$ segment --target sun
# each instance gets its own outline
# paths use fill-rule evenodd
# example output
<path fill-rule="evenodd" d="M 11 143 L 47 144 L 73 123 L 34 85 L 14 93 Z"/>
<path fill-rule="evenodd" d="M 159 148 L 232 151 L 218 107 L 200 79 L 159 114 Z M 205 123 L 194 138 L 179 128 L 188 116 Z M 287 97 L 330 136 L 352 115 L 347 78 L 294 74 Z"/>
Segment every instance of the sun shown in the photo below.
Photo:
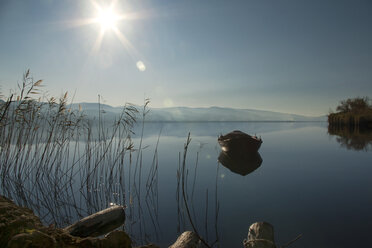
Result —
<path fill-rule="evenodd" d="M 96 52 L 98 53 L 104 40 L 105 35 L 109 33 L 114 35 L 108 35 L 107 40 L 108 42 L 111 37 L 116 37 L 125 48 L 131 58 L 135 61 L 137 69 L 142 72 L 146 71 L 146 64 L 137 58 L 144 57 L 139 53 L 135 47 L 130 41 L 123 31 L 126 27 L 130 26 L 130 20 L 149 18 L 149 12 L 125 12 L 120 4 L 118 4 L 118 0 L 109 0 L 105 1 L 97 0 L 89 0 L 93 8 L 92 16 L 89 18 L 76 19 L 68 22 L 71 27 L 77 27 L 89 25 L 100 26 L 100 30 L 94 43 L 91 50 L 91 54 Z"/>
<path fill-rule="evenodd" d="M 96 22 L 100 24 L 101 25 L 101 29 L 105 31 L 107 30 L 111 30 L 116 28 L 117 22 L 119 20 L 119 16 L 114 12 L 112 8 L 109 7 L 104 9 L 102 8 L 101 7 L 98 11 L 98 15 L 96 18 Z"/>

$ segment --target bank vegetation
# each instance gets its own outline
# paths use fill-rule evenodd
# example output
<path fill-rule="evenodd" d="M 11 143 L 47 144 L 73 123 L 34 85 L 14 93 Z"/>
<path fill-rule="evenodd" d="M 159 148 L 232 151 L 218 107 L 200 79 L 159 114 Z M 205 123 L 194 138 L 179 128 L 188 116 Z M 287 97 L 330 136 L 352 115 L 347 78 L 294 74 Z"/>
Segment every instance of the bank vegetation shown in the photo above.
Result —
<path fill-rule="evenodd" d="M 368 129 L 372 128 L 372 105 L 370 99 L 367 97 L 357 97 L 355 98 L 350 98 L 346 100 L 342 100 L 336 109 L 336 112 L 331 112 L 328 116 L 328 121 L 330 129 L 342 129 L 347 128 L 352 130 L 359 129 Z"/>

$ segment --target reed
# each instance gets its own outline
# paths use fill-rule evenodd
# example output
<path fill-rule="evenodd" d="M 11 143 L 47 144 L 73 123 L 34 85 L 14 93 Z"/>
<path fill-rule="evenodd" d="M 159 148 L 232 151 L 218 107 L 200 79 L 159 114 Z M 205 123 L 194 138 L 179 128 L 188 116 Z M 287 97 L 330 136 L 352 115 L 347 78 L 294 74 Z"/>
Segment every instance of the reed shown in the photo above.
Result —
<path fill-rule="evenodd" d="M 92 120 L 86 117 L 81 109 L 77 109 L 68 103 L 68 92 L 58 98 L 48 97 L 42 90 L 42 80 L 34 81 L 28 69 L 23 76 L 22 82 L 18 87 L 18 91 L 0 102 L 0 194 L 14 200 L 17 204 L 31 208 L 42 220 L 46 224 L 52 224 L 59 227 L 63 227 L 70 224 L 80 218 L 108 207 L 114 204 L 124 205 L 128 207 L 126 222 L 124 229 L 131 235 L 134 241 L 140 243 L 149 236 L 147 228 L 143 225 L 145 216 L 143 207 L 151 218 L 153 227 L 158 227 L 157 220 L 157 170 L 158 166 L 157 155 L 157 145 L 154 151 L 154 158 L 152 164 L 147 165 L 147 175 L 144 175 L 142 158 L 144 146 L 142 141 L 149 101 L 145 100 L 144 108 L 140 109 L 132 104 L 126 104 L 117 118 L 111 122 L 105 121 L 105 114 L 101 109 L 99 103 L 98 120 Z M 142 115 L 141 132 L 138 148 L 133 142 L 134 130 L 139 115 Z"/>
<path fill-rule="evenodd" d="M 196 179 L 199 159 L 199 155 L 202 146 L 200 146 L 200 150 L 196 152 L 196 161 L 193 170 L 188 166 L 187 160 L 191 139 L 190 132 L 187 137 L 182 155 L 179 152 L 179 164 L 177 172 L 177 185 L 176 196 L 178 208 L 178 232 L 184 231 L 191 227 L 205 247 L 219 247 L 218 220 L 219 207 L 218 194 L 218 184 L 219 162 L 216 167 L 217 168 L 214 192 L 214 212 L 213 216 L 214 228 L 214 237 L 213 242 L 209 242 L 209 236 L 211 232 L 208 227 L 212 224 L 209 221 L 211 213 L 211 208 L 209 204 L 209 189 L 205 188 L 205 205 L 204 216 L 200 216 L 201 211 L 198 211 L 198 215 L 194 208 L 194 199 Z M 192 177 L 192 186 L 191 191 L 188 187 L 190 182 L 189 176 Z M 203 233 L 202 230 L 201 226 L 205 227 Z M 192 176 L 192 170 L 194 173 Z"/>
<path fill-rule="evenodd" d="M 74 107 L 69 101 L 67 92 L 58 98 L 48 97 L 43 90 L 42 80 L 34 81 L 28 69 L 25 73 L 17 91 L 0 102 L 0 194 L 14 200 L 18 205 L 30 207 L 45 224 L 63 228 L 79 219 L 115 204 L 126 206 L 126 222 L 123 228 L 131 237 L 136 245 L 156 240 L 160 234 L 158 190 L 158 147 L 161 135 L 160 129 L 157 142 L 152 151 L 143 142 L 146 115 L 149 111 L 147 98 L 141 108 L 127 103 L 114 121 L 105 120 L 105 112 L 100 108 L 101 96 L 98 97 L 97 119 L 87 118 L 82 109 Z M 195 168 L 188 169 L 187 154 L 191 139 L 189 134 L 185 145 L 182 158 L 180 153 L 179 160 L 177 196 L 178 206 L 179 230 L 185 230 L 191 224 L 194 230 L 208 247 L 219 247 L 217 222 L 219 207 L 217 189 L 219 163 L 217 163 L 216 185 L 214 190 L 205 189 L 205 211 L 194 211 L 194 201 L 200 150 L 196 154 Z M 144 152 L 153 152 L 151 163 L 144 164 L 143 159 Z M 214 242 L 207 242 L 214 231 Z M 214 228 L 209 228 L 212 223 L 207 221 L 214 218 Z M 140 126 L 139 134 L 135 134 L 133 129 Z M 214 204 L 214 213 L 210 212 Z"/>

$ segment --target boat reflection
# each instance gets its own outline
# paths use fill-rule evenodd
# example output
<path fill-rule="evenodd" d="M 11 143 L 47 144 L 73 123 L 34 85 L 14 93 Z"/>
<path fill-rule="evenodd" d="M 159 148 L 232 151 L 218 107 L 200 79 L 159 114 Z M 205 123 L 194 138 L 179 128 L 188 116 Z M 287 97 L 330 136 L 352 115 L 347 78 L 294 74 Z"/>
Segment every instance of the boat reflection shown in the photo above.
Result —
<path fill-rule="evenodd" d="M 346 127 L 339 126 L 333 127 L 335 126 L 329 126 L 328 129 L 328 134 L 331 135 L 336 136 L 336 141 L 341 144 L 342 147 L 344 147 L 349 150 L 354 150 L 358 151 L 365 150 L 363 151 L 371 150 L 372 146 L 372 129 L 368 128 Z"/>
<path fill-rule="evenodd" d="M 231 171 L 238 174 L 245 176 L 254 171 L 261 165 L 263 160 L 262 159 L 260 155 L 257 151 L 252 152 L 246 151 L 243 153 L 229 153 L 222 151 L 219 155 L 218 159 L 220 163 Z"/>

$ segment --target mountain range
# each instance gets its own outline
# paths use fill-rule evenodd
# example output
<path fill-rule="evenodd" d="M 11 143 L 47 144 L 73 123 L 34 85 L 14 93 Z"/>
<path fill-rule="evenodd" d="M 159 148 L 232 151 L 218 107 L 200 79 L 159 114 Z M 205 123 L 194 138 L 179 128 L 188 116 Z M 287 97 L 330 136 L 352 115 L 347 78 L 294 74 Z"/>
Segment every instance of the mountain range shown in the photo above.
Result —
<path fill-rule="evenodd" d="M 327 121 L 327 116 L 308 117 L 310 116 L 259 110 L 251 109 L 239 109 L 219 107 L 198 108 L 182 107 L 171 107 L 169 108 L 149 108 L 149 111 L 146 115 L 145 120 L 155 122 L 217 122 L 240 121 L 242 122 L 247 121 L 292 121 Z M 106 120 L 114 119 L 117 118 L 122 111 L 124 107 L 114 107 L 106 104 L 90 103 L 76 103 L 69 106 L 74 109 L 81 109 L 86 114 L 88 118 L 92 118 L 97 117 L 100 109 L 102 114 L 101 116 Z"/>

